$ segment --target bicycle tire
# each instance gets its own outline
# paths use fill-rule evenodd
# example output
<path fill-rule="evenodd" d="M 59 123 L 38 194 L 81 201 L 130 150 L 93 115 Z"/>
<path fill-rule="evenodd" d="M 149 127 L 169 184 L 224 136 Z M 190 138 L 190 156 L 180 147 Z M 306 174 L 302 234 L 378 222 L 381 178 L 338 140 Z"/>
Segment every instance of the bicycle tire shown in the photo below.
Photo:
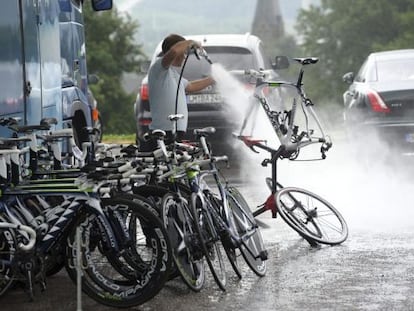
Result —
<path fill-rule="evenodd" d="M 140 256 L 132 247 L 123 251 L 124 253 L 122 257 L 119 257 L 118 255 L 111 252 L 105 254 L 112 266 L 122 275 L 127 278 L 129 278 L 137 273 L 145 273 L 146 267 L 145 260 L 141 260 Z M 129 200 L 137 204 L 141 207 L 153 213 L 158 219 L 160 215 L 158 210 L 151 201 L 139 195 L 135 194 L 119 192 L 112 193 L 112 198 L 119 198 Z M 123 225 L 118 222 L 121 218 L 118 211 L 105 211 L 112 227 L 119 231 L 122 231 Z M 130 220 L 124 219 L 130 230 L 136 231 L 136 225 Z M 145 236 L 148 229 L 146 224 L 142 224 L 142 232 Z M 151 242 L 147 241 L 145 242 L 148 244 Z M 168 257 L 172 258 L 172 254 Z M 124 261 L 129 265 L 125 265 Z"/>
<path fill-rule="evenodd" d="M 139 195 L 144 197 L 149 200 L 155 205 L 157 210 L 159 214 L 161 214 L 162 202 L 162 200 L 165 194 L 169 192 L 169 189 L 155 185 L 149 185 L 145 184 L 138 187 L 133 187 L 133 192 L 135 195 Z"/>
<path fill-rule="evenodd" d="M 16 255 L 17 246 L 16 233 L 14 229 L 8 228 L 0 229 L 0 260 L 4 262 L 8 262 L 12 264 L 14 259 Z M 0 272 L 0 297 L 4 295 L 7 291 L 15 282 L 13 268 L 11 265 L 9 267 L 3 266 Z M 8 222 L 7 219 L 0 216 L 0 222 Z"/>
<path fill-rule="evenodd" d="M 171 247 L 161 220 L 144 207 L 132 201 L 118 198 L 101 199 L 103 210 L 111 209 L 122 212 L 122 220 L 126 221 L 125 226 L 133 240 L 132 245 L 119 243 L 122 251 L 117 255 L 124 260 L 118 260 L 116 264 L 124 263 L 124 274 L 118 273 L 119 267 L 114 268 L 113 263 L 115 254 L 102 246 L 106 237 L 99 230 L 98 216 L 85 211 L 79 215 L 78 222 L 72 229 L 68 236 L 66 248 L 66 269 L 72 280 L 76 281 L 76 249 L 75 245 L 76 233 L 76 227 L 81 226 L 82 251 L 81 256 L 83 268 L 82 289 L 88 296 L 100 303 L 108 306 L 125 308 L 139 305 L 154 297 L 162 288 L 167 280 L 171 263 Z M 131 263 L 136 255 L 136 265 Z"/>
<path fill-rule="evenodd" d="M 228 187 L 226 191 L 230 209 L 232 211 L 239 235 L 242 239 L 239 248 L 242 255 L 249 268 L 257 275 L 261 277 L 265 276 L 267 269 L 266 261 L 267 259 L 267 252 L 265 248 L 261 232 L 255 220 L 251 210 L 247 202 L 237 188 L 233 187 Z"/>
<path fill-rule="evenodd" d="M 205 282 L 205 265 L 203 259 L 202 252 L 197 241 L 194 217 L 189 208 L 188 201 L 184 198 L 180 197 L 174 193 L 170 192 L 164 195 L 161 211 L 162 221 L 170 239 L 172 247 L 172 252 L 175 266 L 185 284 L 192 290 L 196 292 L 200 291 L 203 287 Z"/>
<path fill-rule="evenodd" d="M 279 213 L 284 221 L 293 229 L 306 239 L 309 239 L 322 244 L 335 245 L 342 243 L 348 238 L 348 228 L 344 218 L 330 203 L 318 195 L 307 190 L 294 187 L 288 187 L 280 190 L 276 193 L 276 202 Z"/>
<path fill-rule="evenodd" d="M 204 196 L 200 193 L 193 193 L 191 196 L 191 206 L 195 221 L 195 227 L 197 232 L 200 245 L 207 263 L 215 281 L 218 286 L 222 291 L 226 291 L 227 277 L 225 265 L 221 251 L 222 246 L 221 241 L 208 210 L 205 205 Z"/>
<path fill-rule="evenodd" d="M 239 266 L 237 259 L 241 254 L 238 248 L 232 238 L 230 233 L 226 231 L 224 232 L 220 232 L 220 236 L 222 243 L 224 249 L 231 266 L 237 277 L 240 279 L 242 278 L 241 268 Z M 227 225 L 229 229 L 227 230 L 232 230 L 232 234 L 237 234 L 237 228 L 235 223 L 234 218 L 232 213 L 220 213 L 220 208 L 225 208 L 221 200 L 215 195 L 209 191 L 205 191 L 206 196 L 216 211 Z"/>

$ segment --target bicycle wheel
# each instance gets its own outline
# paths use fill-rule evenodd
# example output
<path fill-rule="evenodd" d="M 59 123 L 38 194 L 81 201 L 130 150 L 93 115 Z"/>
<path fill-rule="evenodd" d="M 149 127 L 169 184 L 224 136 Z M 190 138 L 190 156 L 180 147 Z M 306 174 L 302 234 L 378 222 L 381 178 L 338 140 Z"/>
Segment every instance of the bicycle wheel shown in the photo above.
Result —
<path fill-rule="evenodd" d="M 228 227 L 228 229 L 226 228 L 218 229 L 221 241 L 224 249 L 226 253 L 228 259 L 237 277 L 240 279 L 242 278 L 241 270 L 238 263 L 237 259 L 241 254 L 238 248 L 236 242 L 232 238 L 231 233 L 228 231 L 231 230 L 233 235 L 237 234 L 238 236 L 237 229 L 232 212 L 225 212 L 225 207 L 220 199 L 215 195 L 209 191 L 205 191 L 204 193 L 219 217 L 221 217 L 224 222 Z"/>
<path fill-rule="evenodd" d="M 307 190 L 293 187 L 288 187 L 282 189 L 276 193 L 276 202 L 279 214 L 285 222 L 302 236 L 323 244 L 334 245 L 339 244 L 346 240 L 348 233 L 348 227 L 343 217 L 329 202 L 317 195 Z"/>
<path fill-rule="evenodd" d="M 214 279 L 221 290 L 225 291 L 226 289 L 227 278 L 224 260 L 221 251 L 223 247 L 215 227 L 211 216 L 207 208 L 204 195 L 197 193 L 193 193 L 191 196 L 191 206 L 195 221 L 195 226 L 201 248 L 205 256 L 206 261 L 209 267 Z"/>
<path fill-rule="evenodd" d="M 230 209 L 232 211 L 239 235 L 241 239 L 239 248 L 241 253 L 247 264 L 254 273 L 259 276 L 265 276 L 267 268 L 266 264 L 267 256 L 267 252 L 265 248 L 261 232 L 255 220 L 251 210 L 248 204 L 240 192 L 235 187 L 229 187 L 227 190 L 227 197 Z"/>
<path fill-rule="evenodd" d="M 161 214 L 162 202 L 162 200 L 165 194 L 169 192 L 169 189 L 162 187 L 154 185 L 142 185 L 134 188 L 133 191 L 134 194 L 142 196 L 149 200 L 152 204 L 156 206 L 157 211 Z"/>
<path fill-rule="evenodd" d="M 172 246 L 174 263 L 180 274 L 183 280 L 192 291 L 200 291 L 204 285 L 205 281 L 205 267 L 203 259 L 203 255 L 199 245 L 195 230 L 195 223 L 194 218 L 189 208 L 187 200 L 174 193 L 169 192 L 163 198 L 161 213 L 162 220 L 165 227 Z"/>
<path fill-rule="evenodd" d="M 171 247 L 164 228 L 158 217 L 144 207 L 131 201 L 118 198 L 102 199 L 102 209 L 108 214 L 113 210 L 117 223 L 109 215 L 107 223 L 102 221 L 102 217 L 85 211 L 79 216 L 78 223 L 69 233 L 66 245 L 66 268 L 71 279 L 76 281 L 76 260 L 77 256 L 76 239 L 76 227 L 80 226 L 81 236 L 81 255 L 83 273 L 82 280 L 82 289 L 88 296 L 102 304 L 114 307 L 130 307 L 142 304 L 153 297 L 161 290 L 167 279 L 171 263 Z M 120 250 L 116 251 L 107 244 L 112 245 L 116 241 Z M 108 236 L 108 223 L 112 228 L 114 236 Z"/>
<path fill-rule="evenodd" d="M 15 232 L 12 228 L 4 228 L 0 230 L 0 261 L 2 264 L 0 264 L 0 297 L 10 288 L 15 281 L 13 270 L 13 262 L 16 255 L 17 244 Z M 0 216 L 0 222 L 9 222 L 5 219 Z M 5 265 L 4 263 L 9 263 Z"/>

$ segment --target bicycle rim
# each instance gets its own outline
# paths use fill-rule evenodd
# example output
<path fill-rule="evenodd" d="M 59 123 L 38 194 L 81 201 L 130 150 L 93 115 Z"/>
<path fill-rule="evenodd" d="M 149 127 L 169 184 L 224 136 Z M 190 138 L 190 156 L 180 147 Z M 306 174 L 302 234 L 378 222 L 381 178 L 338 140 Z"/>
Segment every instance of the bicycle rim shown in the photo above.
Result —
<path fill-rule="evenodd" d="M 204 253 L 206 261 L 209 267 L 215 281 L 221 290 L 226 291 L 227 276 L 224 262 L 222 252 L 223 247 L 212 220 L 211 216 L 205 206 L 204 197 L 200 194 L 193 193 L 191 197 L 191 206 L 194 217 L 200 245 Z"/>
<path fill-rule="evenodd" d="M 169 193 L 164 196 L 162 206 L 162 220 L 165 227 L 172 246 L 174 262 L 177 269 L 183 280 L 192 291 L 200 291 L 205 282 L 205 269 L 202 252 L 197 241 L 194 219 L 188 208 L 187 200 L 180 198 L 175 193 Z"/>
<path fill-rule="evenodd" d="M 307 190 L 293 187 L 284 188 L 277 192 L 276 197 L 276 202 L 279 213 L 286 223 L 301 235 L 315 241 L 323 244 L 334 245 L 339 244 L 345 241 L 348 235 L 348 227 L 343 217 L 331 204 L 321 197 Z"/>
<path fill-rule="evenodd" d="M 150 211 L 128 200 L 114 199 L 105 199 L 103 206 L 105 210 L 115 210 L 120 212 L 120 219 L 131 238 L 132 243 L 120 243 L 120 253 L 116 254 L 111 249 L 105 248 L 105 235 L 98 229 L 100 225 L 95 215 L 84 215 L 79 224 L 81 231 L 81 251 L 83 272 L 82 283 L 82 290 L 93 299 L 105 305 L 116 307 L 130 307 L 142 304 L 153 297 L 161 290 L 167 279 L 171 262 L 170 246 L 166 233 L 160 220 Z M 75 265 L 76 261 L 76 228 L 74 228 L 68 238 L 66 249 L 66 268 L 71 278 L 76 279 Z"/>
<path fill-rule="evenodd" d="M 0 262 L 9 263 L 7 264 L 0 264 L 0 297 L 9 289 L 14 282 L 13 271 L 12 266 L 15 255 L 17 245 L 16 240 L 15 233 L 13 229 L 0 229 Z M 0 217 L 0 222 L 4 221 L 5 222 L 4 218 Z"/>
<path fill-rule="evenodd" d="M 265 249 L 263 239 L 259 228 L 256 223 L 250 208 L 241 193 L 235 187 L 230 187 L 227 194 L 228 198 L 229 206 L 233 214 L 235 222 L 237 226 L 237 230 L 241 238 L 240 251 L 247 264 L 255 274 L 262 277 L 266 274 L 267 268 L 266 264 L 267 256 L 267 252 Z"/>

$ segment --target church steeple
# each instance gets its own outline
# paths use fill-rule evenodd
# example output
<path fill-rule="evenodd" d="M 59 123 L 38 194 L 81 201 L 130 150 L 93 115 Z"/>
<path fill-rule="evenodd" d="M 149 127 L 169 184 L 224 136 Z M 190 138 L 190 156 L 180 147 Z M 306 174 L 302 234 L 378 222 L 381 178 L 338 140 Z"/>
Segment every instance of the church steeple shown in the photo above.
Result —
<path fill-rule="evenodd" d="M 252 27 L 252 34 L 256 35 L 264 41 L 273 40 L 284 36 L 284 28 L 282 16 L 278 0 L 257 0 L 255 15 Z"/>

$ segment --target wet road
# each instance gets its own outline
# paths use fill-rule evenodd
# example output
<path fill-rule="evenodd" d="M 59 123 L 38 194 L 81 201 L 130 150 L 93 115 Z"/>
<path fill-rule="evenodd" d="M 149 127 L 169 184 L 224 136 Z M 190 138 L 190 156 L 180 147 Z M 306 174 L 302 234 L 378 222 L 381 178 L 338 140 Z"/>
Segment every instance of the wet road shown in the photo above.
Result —
<path fill-rule="evenodd" d="M 132 310 L 256 310 L 414 310 L 414 232 L 413 185 L 409 166 L 405 167 L 400 163 L 411 163 L 409 158 L 387 165 L 387 158 L 380 153 L 371 158 L 362 158 L 357 154 L 352 154 L 346 145 L 340 145 L 335 147 L 324 162 L 281 162 L 279 171 L 283 185 L 304 187 L 325 197 L 341 211 L 348 223 L 350 232 L 348 240 L 340 246 L 312 248 L 279 218 L 272 219 L 269 212 L 258 217 L 263 226 L 262 231 L 269 252 L 268 271 L 266 277 L 258 278 L 243 264 L 243 279 L 237 280 L 228 268 L 230 278 L 227 291 L 222 293 L 210 276 L 205 288 L 199 293 L 192 292 L 178 279 L 169 282 L 156 298 Z M 27 296 L 19 290 L 14 290 L 0 300 L 1 310 L 76 310 L 76 287 L 67 280 L 63 272 L 49 280 L 47 292 L 37 294 L 36 302 L 26 304 Z M 266 168 L 261 168 L 259 164 L 263 156 L 251 157 L 243 164 L 244 170 L 231 169 L 226 174 L 236 183 L 252 205 L 263 202 L 267 193 L 263 177 L 268 175 Z M 102 306 L 83 295 L 83 310 L 113 310 Z"/>

